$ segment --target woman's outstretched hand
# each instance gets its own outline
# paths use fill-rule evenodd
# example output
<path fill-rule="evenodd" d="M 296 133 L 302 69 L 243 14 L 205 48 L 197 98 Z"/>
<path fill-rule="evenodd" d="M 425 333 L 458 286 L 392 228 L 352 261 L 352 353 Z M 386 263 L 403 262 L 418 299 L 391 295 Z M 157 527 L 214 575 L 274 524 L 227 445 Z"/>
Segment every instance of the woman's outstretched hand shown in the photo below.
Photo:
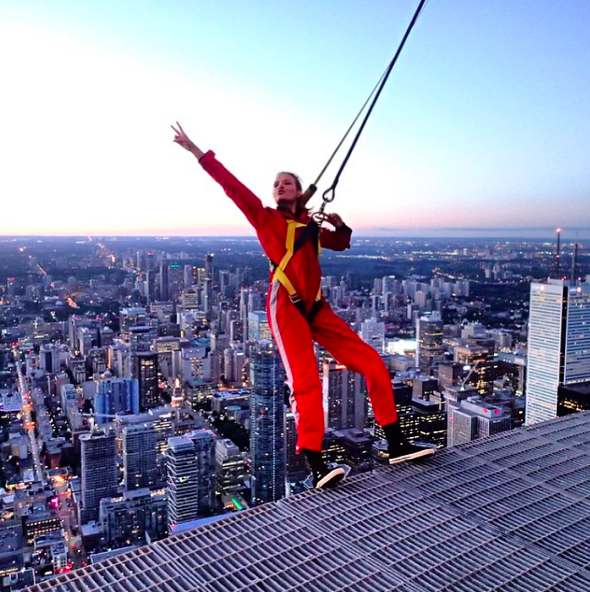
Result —
<path fill-rule="evenodd" d="M 178 144 L 185 149 L 190 152 L 199 159 L 204 155 L 204 152 L 197 147 L 184 131 L 180 124 L 176 122 L 177 127 L 171 126 L 175 133 L 174 142 Z"/>

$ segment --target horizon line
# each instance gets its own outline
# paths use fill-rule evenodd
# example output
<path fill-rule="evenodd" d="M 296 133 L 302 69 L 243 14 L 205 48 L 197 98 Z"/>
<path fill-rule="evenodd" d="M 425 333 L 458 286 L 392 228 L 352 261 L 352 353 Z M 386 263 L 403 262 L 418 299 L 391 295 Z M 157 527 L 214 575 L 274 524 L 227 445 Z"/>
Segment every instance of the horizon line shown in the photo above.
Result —
<path fill-rule="evenodd" d="M 86 234 L 46 234 L 0 235 L 0 242 L 8 240 L 14 241 L 20 239 L 56 239 L 60 238 L 67 239 L 144 239 L 150 238 L 163 240 L 176 239 L 201 239 L 205 240 L 218 239 L 231 239 L 248 240 L 259 243 L 259 239 L 255 236 L 249 235 L 240 235 L 224 234 L 216 235 L 170 234 L 146 234 L 142 235 L 114 234 Z M 352 241 L 360 239 L 421 239 L 426 240 L 435 239 L 439 240 L 446 239 L 465 239 L 469 240 L 480 239 L 509 240 L 513 241 L 524 240 L 554 240 L 557 234 L 552 234 L 541 236 L 524 236 L 520 237 L 512 235 L 483 235 L 479 236 L 451 235 L 444 236 L 416 234 L 385 235 L 381 234 L 357 234 L 352 237 Z M 590 238 L 564 237 L 564 230 L 562 227 L 561 232 L 562 240 L 588 242 Z M 464 229 L 464 232 L 478 232 L 493 231 L 493 229 Z M 500 229 L 508 232 L 511 229 Z M 452 229 L 444 230 L 448 232 Z"/>

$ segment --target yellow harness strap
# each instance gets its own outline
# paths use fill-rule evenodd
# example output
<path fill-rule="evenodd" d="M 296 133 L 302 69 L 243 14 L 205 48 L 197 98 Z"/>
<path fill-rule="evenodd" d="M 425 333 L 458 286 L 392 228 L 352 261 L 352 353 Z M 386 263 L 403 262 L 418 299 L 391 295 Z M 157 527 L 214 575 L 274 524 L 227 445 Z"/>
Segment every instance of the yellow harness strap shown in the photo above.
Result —
<path fill-rule="evenodd" d="M 306 225 L 293 220 L 288 220 L 287 222 L 286 251 L 281 261 L 274 271 L 273 280 L 278 280 L 286 289 L 292 301 L 296 301 L 301 300 L 292 283 L 285 273 L 285 269 L 290 261 L 294 254 L 294 250 L 296 229 L 306 227 Z M 316 296 L 316 300 L 320 300 L 322 295 L 321 285 Z M 319 239 L 318 237 L 318 254 L 319 252 Z"/>

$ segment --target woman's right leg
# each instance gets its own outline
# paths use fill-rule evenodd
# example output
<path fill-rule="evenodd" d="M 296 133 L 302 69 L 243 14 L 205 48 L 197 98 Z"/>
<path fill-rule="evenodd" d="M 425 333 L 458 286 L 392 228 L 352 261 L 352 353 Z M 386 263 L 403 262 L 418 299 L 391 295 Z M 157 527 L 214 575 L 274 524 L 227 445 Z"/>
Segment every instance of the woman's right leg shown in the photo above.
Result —
<path fill-rule="evenodd" d="M 287 381 L 291 391 L 291 408 L 294 414 L 298 433 L 297 452 L 304 450 L 321 451 L 324 434 L 324 416 L 322 400 L 322 391 L 310 328 L 306 320 L 292 303 L 280 282 L 276 281 L 271 284 L 267 306 L 270 327 L 286 371 Z"/>

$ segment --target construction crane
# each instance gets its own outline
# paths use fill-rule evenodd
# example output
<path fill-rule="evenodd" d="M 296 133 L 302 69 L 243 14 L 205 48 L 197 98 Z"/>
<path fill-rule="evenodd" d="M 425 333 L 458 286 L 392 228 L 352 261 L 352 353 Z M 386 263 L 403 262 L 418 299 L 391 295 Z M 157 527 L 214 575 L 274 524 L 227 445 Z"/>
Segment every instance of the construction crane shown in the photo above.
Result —
<path fill-rule="evenodd" d="M 463 366 L 463 370 L 469 370 L 468 374 L 459 382 L 459 391 L 463 391 L 465 390 L 465 386 L 467 382 L 470 378 L 473 373 L 481 362 L 481 360 L 478 360 L 472 367 L 468 365 Z"/>

